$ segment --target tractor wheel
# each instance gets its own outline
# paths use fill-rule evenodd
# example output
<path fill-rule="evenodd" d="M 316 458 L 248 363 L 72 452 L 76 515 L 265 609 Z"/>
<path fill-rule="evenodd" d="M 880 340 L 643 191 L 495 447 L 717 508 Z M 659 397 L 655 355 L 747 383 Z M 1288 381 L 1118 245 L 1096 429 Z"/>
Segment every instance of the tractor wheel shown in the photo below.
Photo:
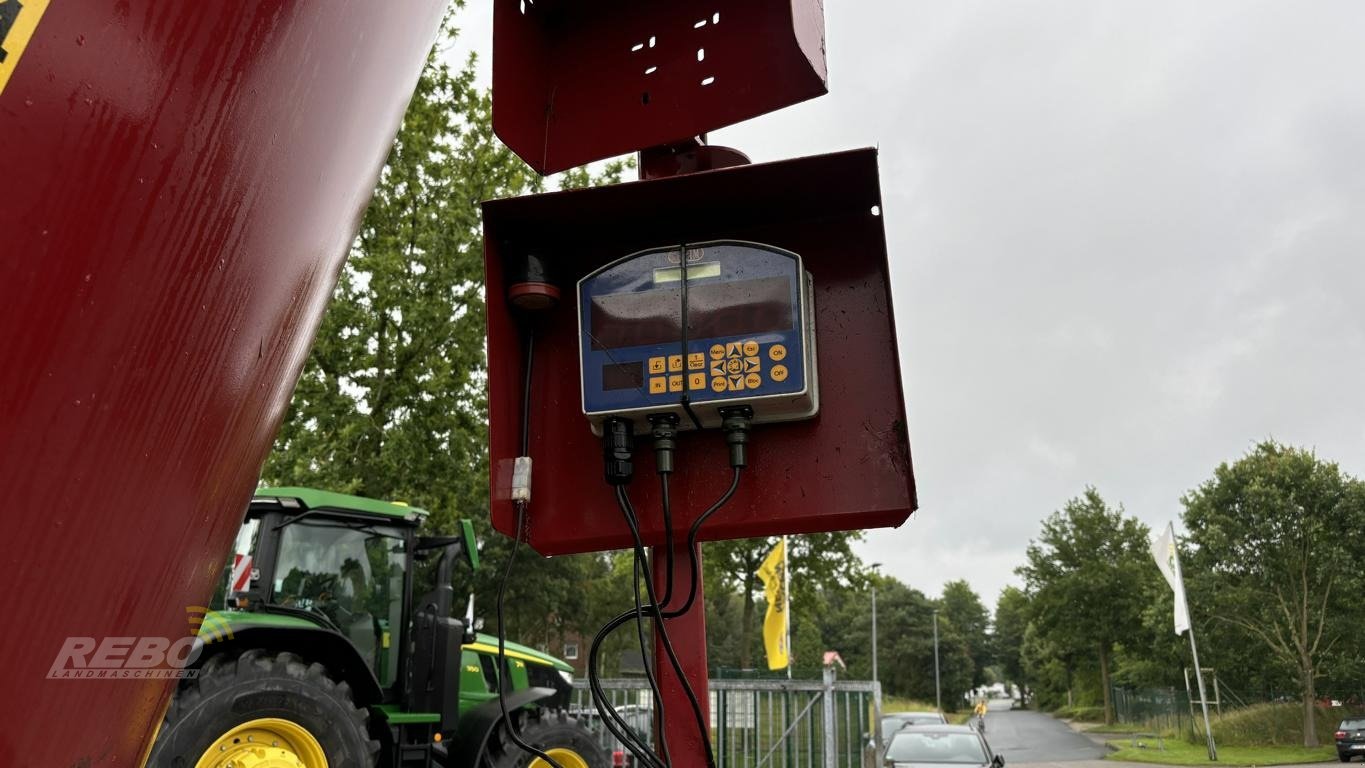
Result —
<path fill-rule="evenodd" d="M 592 733 L 578 721 L 563 712 L 525 709 L 511 714 L 519 723 L 519 732 L 524 741 L 544 751 L 559 764 L 560 768 L 608 768 L 610 761 Z M 511 739 L 504 728 L 500 728 L 491 738 L 487 753 L 488 763 L 495 768 L 554 768 L 550 764 L 538 757 L 522 751 Z"/>
<path fill-rule="evenodd" d="M 284 765 L 302 768 L 371 768 L 379 745 L 368 737 L 367 713 L 353 704 L 348 684 L 331 679 L 322 664 L 310 664 L 291 653 L 270 654 L 256 648 L 234 658 L 214 657 L 207 662 L 196 679 L 186 681 L 176 693 L 161 725 L 147 765 L 151 768 L 223 768 L 248 765 Z"/>

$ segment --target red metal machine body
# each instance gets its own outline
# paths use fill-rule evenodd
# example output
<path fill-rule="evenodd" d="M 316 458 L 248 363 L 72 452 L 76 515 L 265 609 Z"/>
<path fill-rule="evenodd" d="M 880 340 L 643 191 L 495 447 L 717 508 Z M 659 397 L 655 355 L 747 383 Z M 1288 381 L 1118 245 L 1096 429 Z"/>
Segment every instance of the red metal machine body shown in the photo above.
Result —
<path fill-rule="evenodd" d="M 186 636 L 188 608 L 208 600 L 350 244 L 443 14 L 445 0 L 246 3 L 217 0 L 156 3 L 62 0 L 46 7 L 0 95 L 0 362 L 0 485 L 5 491 L 5 620 L 0 649 L 7 668 L 0 710 L 0 766 L 136 766 L 172 687 L 169 680 L 47 680 L 45 674 L 68 636 Z"/>
<path fill-rule="evenodd" d="M 494 0 L 494 127 L 499 137 L 539 173 L 548 174 L 607 157 L 680 141 L 827 93 L 822 0 L 748 0 L 742 3 L 723 3 L 716 0 L 670 0 L 664 3 L 629 0 Z"/>

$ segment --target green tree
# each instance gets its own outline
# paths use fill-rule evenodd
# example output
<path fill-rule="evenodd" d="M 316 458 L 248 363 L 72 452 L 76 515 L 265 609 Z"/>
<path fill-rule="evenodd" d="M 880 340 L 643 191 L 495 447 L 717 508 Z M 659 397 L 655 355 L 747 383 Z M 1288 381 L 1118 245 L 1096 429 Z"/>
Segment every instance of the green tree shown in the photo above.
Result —
<path fill-rule="evenodd" d="M 761 585 L 756 572 L 764 559 L 776 544 L 778 536 L 708 542 L 704 546 L 705 568 L 720 579 L 707 582 L 717 588 L 735 590 L 741 601 L 738 666 L 745 669 L 752 668 L 755 650 L 761 650 L 762 605 L 758 600 Z M 861 530 L 789 536 L 789 563 L 793 611 L 794 615 L 822 589 L 863 584 L 866 578 L 861 561 L 852 550 L 852 543 L 862 538 Z"/>
<path fill-rule="evenodd" d="M 942 617 L 947 619 L 960 635 L 972 660 L 972 687 L 978 687 L 987 684 L 987 669 L 992 662 L 990 642 L 990 615 L 978 596 L 964 579 L 946 582 L 938 604 Z"/>
<path fill-rule="evenodd" d="M 934 675 L 934 613 L 939 607 L 937 602 L 891 577 L 877 576 L 878 592 L 878 659 L 879 677 L 886 694 L 934 701 L 936 693 Z M 826 648 L 839 651 L 848 666 L 848 676 L 857 679 L 870 679 L 871 667 L 870 638 L 871 629 L 870 594 L 866 588 L 853 593 L 836 595 L 826 603 L 835 608 L 825 615 Z M 974 665 L 965 638 L 958 628 L 940 611 L 938 621 L 940 676 L 944 708 L 955 711 L 965 700 L 964 696 L 973 686 Z"/>
<path fill-rule="evenodd" d="M 1365 485 L 1309 451 L 1266 441 L 1232 464 L 1220 464 L 1211 479 L 1184 497 L 1184 521 L 1192 548 L 1185 574 L 1194 582 L 1202 604 L 1211 606 L 1214 620 L 1236 629 L 1232 642 L 1254 642 L 1269 652 L 1270 661 L 1294 672 L 1303 704 L 1304 745 L 1316 747 L 1315 706 L 1317 680 L 1323 676 L 1325 663 L 1349 650 L 1357 653 L 1362 580 L 1358 564 L 1365 555 L 1360 533 L 1365 530 Z"/>
<path fill-rule="evenodd" d="M 994 659 L 1000 667 L 1006 682 L 1017 686 L 1023 699 L 1027 701 L 1031 678 L 1025 672 L 1022 653 L 1025 633 L 1030 619 L 1031 609 L 1027 595 L 1017 587 L 1007 586 L 998 596 L 994 617 L 994 631 L 992 637 Z"/>
<path fill-rule="evenodd" d="M 1111 509 L 1092 486 L 1080 496 L 1071 500 L 1045 521 L 1039 538 L 1028 545 L 1026 564 L 1019 569 L 1034 607 L 1034 622 L 1040 635 L 1058 647 L 1067 649 L 1090 648 L 1098 664 L 1106 724 L 1113 722 L 1110 670 L 1115 645 L 1139 627 L 1144 591 L 1156 572 L 1150 565 L 1147 528 L 1118 509 Z"/>
<path fill-rule="evenodd" d="M 487 528 L 487 417 L 480 200 L 540 191 L 543 181 L 496 139 L 491 129 L 491 94 L 474 86 L 473 60 L 456 72 L 433 53 L 419 81 L 319 331 L 262 478 L 273 485 L 307 485 L 383 499 L 403 500 L 433 511 L 427 525 L 433 532 L 448 532 L 459 516 L 475 519 L 489 564 L 503 563 L 511 544 Z M 600 611 L 590 597 L 594 587 L 611 579 L 610 563 L 597 555 L 546 560 L 523 551 L 509 613 L 520 639 L 545 647 L 571 629 L 587 629 Z M 560 177 L 559 187 L 619 179 L 623 164 L 612 164 L 595 179 L 582 169 Z M 480 606 L 491 609 L 499 568 L 487 568 L 474 579 Z M 447 40 L 456 34 L 447 17 Z"/>

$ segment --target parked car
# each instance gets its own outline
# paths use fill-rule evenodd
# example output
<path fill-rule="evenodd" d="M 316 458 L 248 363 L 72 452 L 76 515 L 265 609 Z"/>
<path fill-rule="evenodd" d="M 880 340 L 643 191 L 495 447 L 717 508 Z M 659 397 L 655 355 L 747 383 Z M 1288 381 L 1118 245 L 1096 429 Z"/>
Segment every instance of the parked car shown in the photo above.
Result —
<path fill-rule="evenodd" d="M 904 727 L 914 725 L 948 724 L 944 714 L 936 712 L 920 711 L 922 712 L 905 712 L 883 713 L 881 720 L 881 730 L 883 743 L 888 743 L 892 735 Z"/>
<path fill-rule="evenodd" d="M 983 735 L 969 726 L 940 724 L 907 726 L 894 733 L 887 746 L 884 761 L 885 768 L 915 768 L 946 764 L 984 766 L 1002 768 L 1005 764 L 1003 756 L 994 754 Z"/>
<path fill-rule="evenodd" d="M 1365 717 L 1342 719 L 1335 734 L 1336 747 L 1340 762 L 1348 762 L 1353 756 L 1358 755 L 1365 757 Z"/>

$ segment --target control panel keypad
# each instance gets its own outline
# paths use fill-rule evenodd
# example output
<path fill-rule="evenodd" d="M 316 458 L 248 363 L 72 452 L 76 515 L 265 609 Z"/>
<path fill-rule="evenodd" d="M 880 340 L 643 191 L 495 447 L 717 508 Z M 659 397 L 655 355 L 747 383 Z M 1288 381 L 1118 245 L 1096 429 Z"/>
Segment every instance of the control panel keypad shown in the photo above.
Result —
<path fill-rule="evenodd" d="M 708 388 L 716 394 L 760 390 L 766 382 L 781 383 L 787 380 L 790 374 L 789 369 L 780 362 L 786 359 L 789 350 L 784 344 L 774 343 L 765 345 L 753 339 L 711 345 L 706 352 L 692 352 L 685 356 L 676 354 L 648 358 L 647 364 L 649 373 L 648 390 L 651 395 L 670 395 L 690 391 L 702 391 Z"/>

